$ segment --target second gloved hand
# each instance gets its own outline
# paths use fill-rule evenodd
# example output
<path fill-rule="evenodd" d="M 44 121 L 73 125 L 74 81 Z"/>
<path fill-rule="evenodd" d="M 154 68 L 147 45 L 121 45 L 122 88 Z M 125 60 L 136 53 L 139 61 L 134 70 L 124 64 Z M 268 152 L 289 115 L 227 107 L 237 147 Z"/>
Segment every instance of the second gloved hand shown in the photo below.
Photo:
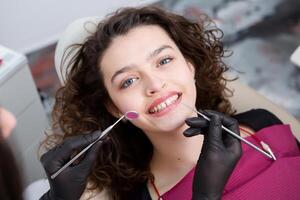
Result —
<path fill-rule="evenodd" d="M 42 200 L 76 200 L 80 198 L 86 186 L 88 177 L 93 167 L 97 157 L 97 153 L 101 145 L 102 141 L 95 143 L 81 158 L 80 162 L 69 166 L 56 177 L 52 180 L 50 176 L 57 171 L 66 163 L 69 161 L 76 150 L 78 151 L 87 146 L 94 141 L 100 136 L 101 132 L 95 131 L 94 133 L 81 135 L 68 138 L 61 144 L 50 150 L 41 157 L 41 162 L 44 168 L 47 175 L 50 186 L 50 190 L 41 197 Z"/>
<path fill-rule="evenodd" d="M 242 153 L 240 141 L 224 131 L 221 127 L 222 124 L 235 133 L 239 134 L 239 129 L 238 122 L 234 119 L 223 114 L 213 111 L 205 111 L 205 114 L 212 120 L 208 121 L 202 117 L 187 118 L 186 123 L 191 127 L 184 131 L 185 137 L 189 137 L 200 134 L 204 134 L 204 139 L 202 149 L 196 166 L 193 184 L 193 200 L 210 200 L 221 199 L 222 194 L 227 181 L 239 159 Z"/>

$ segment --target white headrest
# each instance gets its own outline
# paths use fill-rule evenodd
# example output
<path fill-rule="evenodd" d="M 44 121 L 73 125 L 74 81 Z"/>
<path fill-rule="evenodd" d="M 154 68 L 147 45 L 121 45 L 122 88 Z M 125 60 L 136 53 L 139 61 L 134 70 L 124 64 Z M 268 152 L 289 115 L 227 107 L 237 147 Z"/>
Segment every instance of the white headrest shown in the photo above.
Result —
<path fill-rule="evenodd" d="M 80 44 L 84 42 L 87 37 L 96 31 L 96 29 L 98 22 L 100 22 L 101 18 L 99 17 L 93 16 L 95 17 L 86 17 L 75 20 L 75 21 L 68 25 L 62 36 L 59 40 L 56 47 L 55 54 L 55 67 L 60 80 L 62 85 L 64 85 L 65 80 L 66 66 L 70 59 L 75 53 L 75 51 L 72 52 L 65 61 L 64 63 L 61 62 L 65 51 L 70 45 L 75 44 Z M 67 52 L 66 55 L 68 54 Z"/>

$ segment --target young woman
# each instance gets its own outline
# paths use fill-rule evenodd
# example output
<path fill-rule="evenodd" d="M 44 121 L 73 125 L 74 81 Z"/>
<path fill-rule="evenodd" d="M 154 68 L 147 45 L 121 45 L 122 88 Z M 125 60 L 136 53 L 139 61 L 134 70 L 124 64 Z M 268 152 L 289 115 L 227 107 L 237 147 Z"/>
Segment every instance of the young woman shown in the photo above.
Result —
<path fill-rule="evenodd" d="M 234 111 L 227 98 L 231 93 L 226 87 L 227 80 L 223 74 L 229 69 L 223 62 L 224 52 L 221 40 L 222 32 L 212 26 L 206 18 L 194 23 L 181 16 L 153 7 L 121 9 L 98 24 L 97 31 L 82 44 L 73 46 L 78 51 L 69 64 L 65 86 L 58 91 L 53 115 L 55 131 L 61 131 L 63 143 L 43 156 L 42 161 L 47 173 L 52 174 L 68 160 L 71 150 L 84 146 L 78 143 L 85 136 L 89 142 L 97 138 L 97 132 L 93 134 L 82 134 L 107 128 L 127 111 L 133 110 L 139 113 L 138 119 L 121 123 L 112 130 L 107 141 L 96 147 L 86 157 L 97 152 L 97 158 L 88 159 L 90 165 L 76 169 L 74 165 L 54 180 L 50 180 L 51 190 L 46 194 L 47 198 L 76 199 L 80 197 L 88 179 L 90 184 L 88 190 L 106 191 L 110 199 L 220 199 L 223 193 L 223 198 L 246 199 L 248 194 L 242 191 L 251 192 L 250 199 L 256 198 L 265 199 L 272 196 L 279 199 L 290 193 L 292 198 L 297 199 L 300 187 L 277 189 L 282 185 L 281 181 L 286 181 L 284 176 L 278 176 L 279 185 L 257 182 L 258 172 L 264 176 L 267 168 L 273 170 L 270 166 L 281 167 L 257 152 L 244 146 L 245 153 L 224 190 L 226 182 L 241 154 L 241 146 L 237 140 L 222 131 L 221 124 L 239 134 L 237 119 L 244 128 L 243 133 L 251 134 L 257 130 L 271 147 L 278 144 L 266 136 L 266 132 L 276 132 L 276 141 L 282 132 L 287 136 L 290 156 L 295 156 L 295 160 L 289 160 L 289 170 L 299 167 L 299 150 L 291 132 L 272 114 L 264 110 L 254 110 L 234 116 Z M 212 119 L 209 123 L 195 113 L 193 109 L 202 109 Z M 296 181 L 300 174 L 295 172 L 289 181 Z M 275 146 L 277 156 L 281 157 L 280 150 Z M 82 170 L 84 175 L 80 177 L 76 170 Z M 52 161 L 60 156 L 60 163 Z M 244 164 L 249 157 L 253 162 Z M 254 167 L 254 162 L 260 164 Z M 253 195 L 253 188 L 257 189 Z"/>

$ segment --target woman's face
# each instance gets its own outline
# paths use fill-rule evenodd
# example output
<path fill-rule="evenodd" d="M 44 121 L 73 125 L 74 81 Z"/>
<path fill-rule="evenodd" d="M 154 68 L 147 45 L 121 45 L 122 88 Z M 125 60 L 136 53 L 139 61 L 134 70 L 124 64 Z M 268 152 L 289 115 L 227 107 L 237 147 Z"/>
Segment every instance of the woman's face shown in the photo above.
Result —
<path fill-rule="evenodd" d="M 139 118 L 131 122 L 146 132 L 170 132 L 178 129 L 185 125 L 185 119 L 195 115 L 192 111 L 181 104 L 183 102 L 191 106 L 195 106 L 196 95 L 196 91 L 194 79 L 194 66 L 186 60 L 176 45 L 166 32 L 158 26 L 154 25 L 143 25 L 132 29 L 126 34 L 113 39 L 112 43 L 105 52 L 100 63 L 101 69 L 104 76 L 104 82 L 110 96 L 114 105 L 109 108 L 115 116 L 120 116 L 127 111 L 133 110 L 139 112 Z"/>

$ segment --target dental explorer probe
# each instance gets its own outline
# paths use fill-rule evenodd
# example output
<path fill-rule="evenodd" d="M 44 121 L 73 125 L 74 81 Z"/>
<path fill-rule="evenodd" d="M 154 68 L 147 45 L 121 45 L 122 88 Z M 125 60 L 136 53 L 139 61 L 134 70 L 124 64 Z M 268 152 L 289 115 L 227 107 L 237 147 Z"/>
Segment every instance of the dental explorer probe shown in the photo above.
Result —
<path fill-rule="evenodd" d="M 271 152 L 268 152 L 271 154 L 269 154 L 255 145 L 241 137 L 241 136 L 235 133 L 224 126 L 222 124 L 222 129 L 229 133 L 229 134 L 245 143 L 256 150 L 269 158 L 274 159 L 272 160 L 276 160 L 276 159 L 275 155 Z M 201 116 L 205 119 L 209 121 L 211 120 L 210 118 L 205 115 L 194 108 L 193 108 L 190 106 L 186 104 L 181 102 L 181 104 L 185 106 L 195 112 Z"/>
<path fill-rule="evenodd" d="M 84 153 L 89 149 L 96 143 L 100 141 L 102 139 L 112 130 L 114 126 L 118 123 L 124 118 L 128 119 L 129 120 L 133 120 L 137 118 L 138 118 L 138 113 L 135 111 L 128 111 L 122 116 L 113 124 L 104 130 L 101 135 L 100 135 L 98 139 L 97 139 L 82 150 L 74 157 L 69 161 L 62 167 L 60 169 L 50 176 L 52 180 L 53 179 L 57 176 L 64 170 L 69 166 Z"/>

